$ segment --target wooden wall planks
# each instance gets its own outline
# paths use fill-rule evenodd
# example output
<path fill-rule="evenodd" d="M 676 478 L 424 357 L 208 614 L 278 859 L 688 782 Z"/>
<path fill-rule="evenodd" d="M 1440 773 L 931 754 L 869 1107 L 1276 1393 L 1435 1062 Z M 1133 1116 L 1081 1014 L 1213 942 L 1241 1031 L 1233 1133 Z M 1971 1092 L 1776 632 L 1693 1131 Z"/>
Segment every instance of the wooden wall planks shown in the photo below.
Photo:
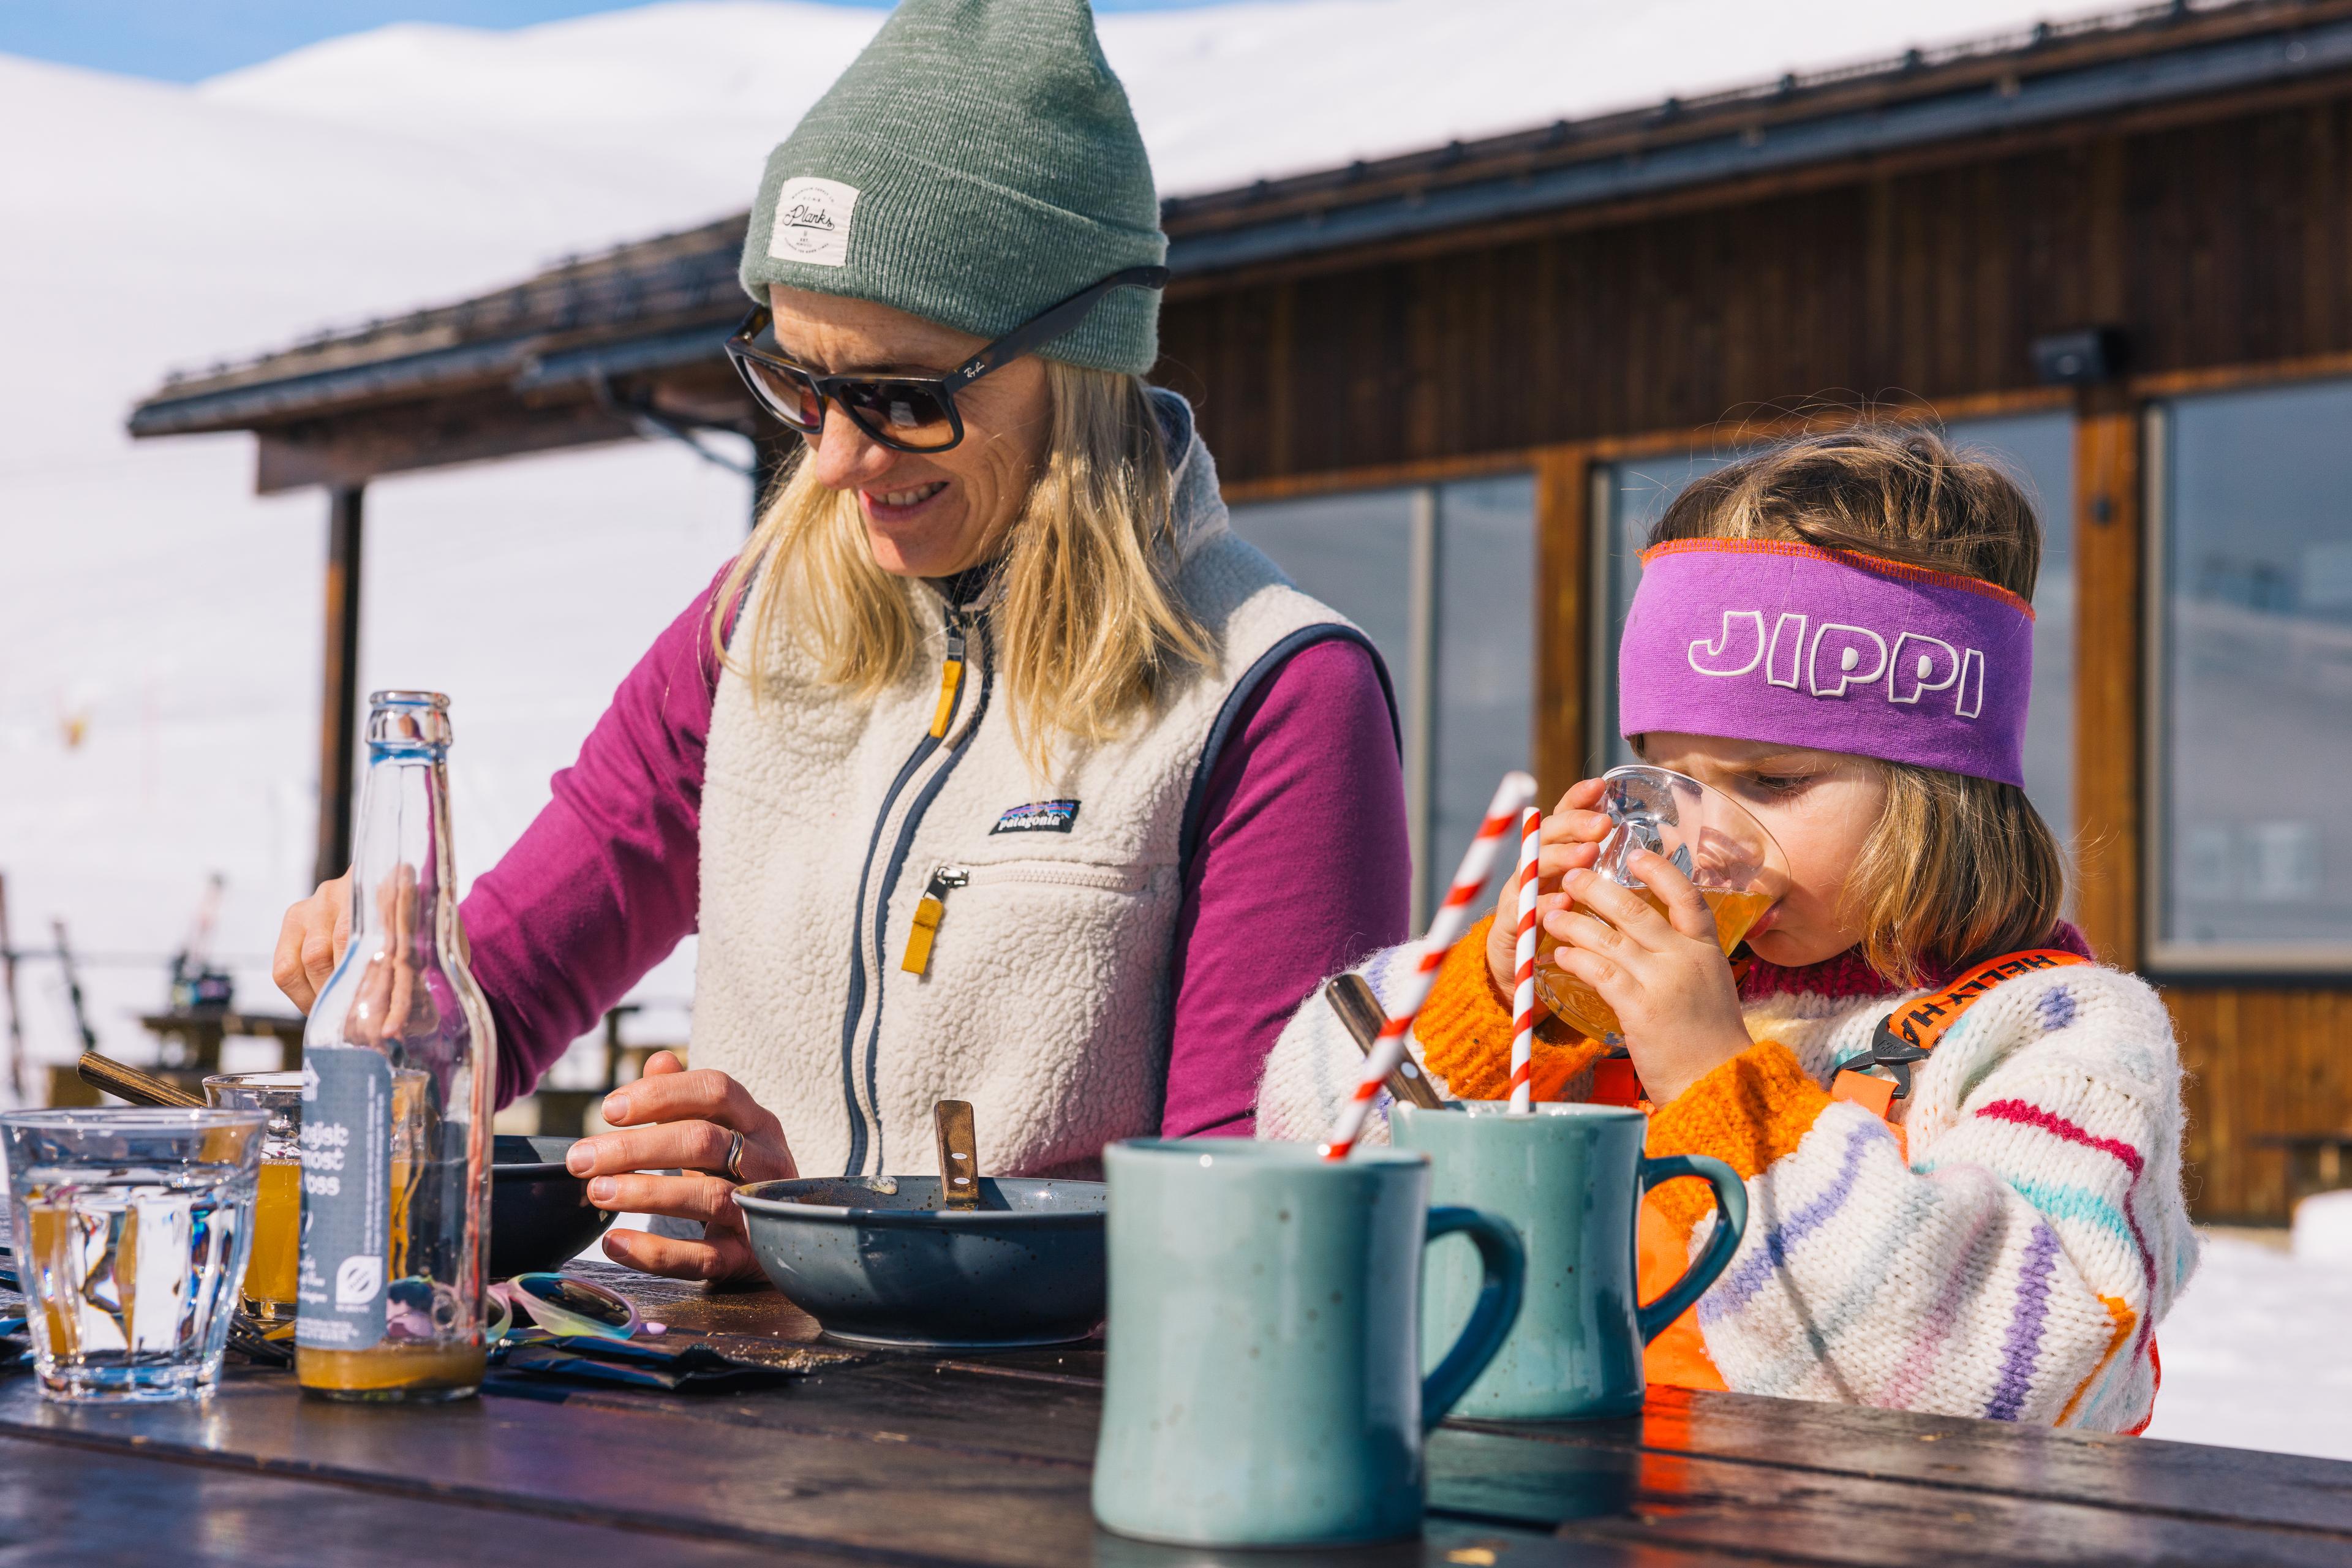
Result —
<path fill-rule="evenodd" d="M 1701 426 L 1819 396 L 1943 398 L 2032 385 L 2028 347 L 2035 335 L 2100 321 L 2128 329 L 2139 374 L 2256 364 L 2352 351 L 2352 93 L 2337 99 L 2128 135 L 2074 134 L 2039 149 L 1974 159 L 1956 146 L 1946 164 L 1754 199 L 1727 190 L 1720 205 L 1606 226 L 1568 214 L 1556 232 L 1491 246 L 1465 232 L 1459 249 L 1398 259 L 1378 252 L 1313 276 L 1188 291 L 1164 312 L 1162 379 L 1194 395 L 1227 478 L 1251 479 Z"/>
<path fill-rule="evenodd" d="M 2287 1212 L 2286 1155 L 2255 1142 L 2265 1134 L 2352 1127 L 2352 1083 L 2342 1058 L 2352 1041 L 2352 993 L 2316 987 L 2261 987 L 2198 984 L 2164 986 L 2165 998 L 2176 1022 L 2188 1073 L 2189 1197 L 2200 1218 L 2262 1222 L 2283 1218 Z"/>
<path fill-rule="evenodd" d="M 2123 326 L 2133 346 L 2132 382 L 2084 399 L 2077 438 L 2080 575 L 2078 777 L 2084 923 L 2104 955 L 2135 963 L 2142 951 L 2145 603 L 2141 399 L 2160 391 L 2296 374 L 2352 374 L 2352 88 L 2131 132 L 2074 130 L 1987 153 L 1966 147 L 1836 184 L 1759 195 L 1727 188 L 1718 202 L 1612 220 L 1568 213 L 1552 231 L 1389 256 L 1375 252 L 1305 275 L 1191 290 L 1166 308 L 1160 377 L 1193 396 L 1224 477 L 1241 495 L 1267 495 L 1434 477 L 1506 459 L 1536 467 L 1540 531 L 1538 765 L 1549 790 L 1573 774 L 1584 751 L 1590 460 L 1663 433 L 1715 445 L 1818 405 L 1933 402 L 1949 414 L 2033 396 L 2029 345 L 2037 335 L 2095 323 Z M 2190 1072 L 2192 1198 L 2210 1218 L 2284 1219 L 2284 1160 L 2260 1134 L 2352 1127 L 2352 989 L 2182 983 L 2168 990 Z"/>

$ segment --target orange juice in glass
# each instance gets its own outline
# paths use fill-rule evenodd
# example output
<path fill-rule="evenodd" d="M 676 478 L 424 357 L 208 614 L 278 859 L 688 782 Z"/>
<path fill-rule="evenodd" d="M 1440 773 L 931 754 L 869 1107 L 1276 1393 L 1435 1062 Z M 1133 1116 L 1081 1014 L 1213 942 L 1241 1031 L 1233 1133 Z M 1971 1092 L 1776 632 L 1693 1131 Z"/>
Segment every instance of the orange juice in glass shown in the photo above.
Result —
<path fill-rule="evenodd" d="M 244 1310 L 265 1325 L 290 1321 L 295 1316 L 299 1254 L 301 1168 L 299 1148 L 302 1074 L 296 1071 L 209 1075 L 204 1084 L 209 1105 L 264 1110 L 268 1116 L 258 1187 L 253 1247 L 243 1289 Z"/>
<path fill-rule="evenodd" d="M 1626 867 L 1631 855 L 1643 848 L 1662 855 L 1689 877 L 1714 915 L 1718 944 L 1728 955 L 1788 889 L 1786 858 L 1769 833 L 1751 813 L 1726 795 L 1684 774 L 1644 764 L 1615 768 L 1601 776 L 1607 787 L 1602 805 L 1613 826 L 1601 842 L 1594 870 L 1664 910 L 1663 901 Z M 1539 997 L 1557 1016 L 1592 1038 L 1614 1044 L 1621 1038 L 1621 1020 L 1595 991 L 1554 963 L 1558 941 L 1539 929 L 1534 984 Z"/>

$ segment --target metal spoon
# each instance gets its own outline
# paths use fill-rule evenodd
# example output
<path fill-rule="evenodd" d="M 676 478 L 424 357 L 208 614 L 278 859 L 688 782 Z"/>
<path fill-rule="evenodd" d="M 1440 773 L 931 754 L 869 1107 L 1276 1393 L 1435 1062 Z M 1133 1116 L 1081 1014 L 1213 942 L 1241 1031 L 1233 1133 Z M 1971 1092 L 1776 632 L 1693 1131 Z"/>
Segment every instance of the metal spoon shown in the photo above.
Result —
<path fill-rule="evenodd" d="M 974 1119 L 971 1103 L 960 1100 L 942 1100 L 935 1103 L 935 1117 L 943 1209 L 973 1211 L 981 1207 Z"/>
<path fill-rule="evenodd" d="M 1340 974 L 1327 984 L 1324 995 L 1362 1051 L 1368 1056 L 1387 1019 L 1367 981 L 1351 972 Z M 1385 1082 L 1393 1099 L 1424 1109 L 1439 1109 L 1443 1103 L 1408 1051 L 1399 1068 L 1389 1075 Z"/>

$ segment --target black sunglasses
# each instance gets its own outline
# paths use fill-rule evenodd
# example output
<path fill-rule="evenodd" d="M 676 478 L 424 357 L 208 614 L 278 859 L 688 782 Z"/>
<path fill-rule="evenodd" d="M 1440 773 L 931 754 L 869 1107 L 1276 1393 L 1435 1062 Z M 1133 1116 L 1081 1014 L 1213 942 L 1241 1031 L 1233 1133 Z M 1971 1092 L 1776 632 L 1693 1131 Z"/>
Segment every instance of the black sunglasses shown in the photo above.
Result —
<path fill-rule="evenodd" d="M 753 309 L 724 345 L 732 365 L 759 403 L 802 436 L 814 436 L 823 428 L 827 403 L 837 403 L 865 434 L 884 446 L 907 452 L 939 452 L 958 446 L 965 433 L 953 395 L 990 373 L 1076 328 L 1104 297 L 1118 288 L 1162 289 L 1170 277 L 1166 267 L 1149 265 L 1118 271 L 1056 304 L 984 347 L 952 372 L 939 376 L 886 377 L 823 374 L 791 361 L 774 344 L 772 312 L 765 305 Z"/>

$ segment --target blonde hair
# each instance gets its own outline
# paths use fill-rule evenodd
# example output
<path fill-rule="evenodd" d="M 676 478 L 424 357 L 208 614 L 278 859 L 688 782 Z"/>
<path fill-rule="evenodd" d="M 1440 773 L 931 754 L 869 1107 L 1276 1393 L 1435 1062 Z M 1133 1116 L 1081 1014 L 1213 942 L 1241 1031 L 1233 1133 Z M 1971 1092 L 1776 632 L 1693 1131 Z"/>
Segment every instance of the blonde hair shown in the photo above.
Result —
<path fill-rule="evenodd" d="M 1695 481 L 1672 503 L 1651 532 L 1650 543 L 1702 538 L 1780 540 L 1879 556 L 1991 582 L 2030 601 L 2038 574 L 2042 536 L 2031 502 L 2018 484 L 1996 464 L 1956 450 L 1932 428 L 1866 421 L 1837 431 L 1789 437 Z M 1862 953 L 1879 973 L 1906 985 L 1919 984 L 1929 968 L 1958 968 L 2048 941 L 2063 906 L 2066 869 L 2058 841 L 2018 786 L 1905 763 L 1879 761 L 1888 788 L 1885 805 L 1846 881 L 1843 913 L 1863 932 Z"/>
<path fill-rule="evenodd" d="M 1137 376 L 1045 360 L 1053 424 L 1043 463 L 1020 511 L 1006 530 L 992 592 L 992 655 L 1023 755 L 1043 773 L 1057 741 L 1097 742 L 1118 735 L 1150 705 L 1180 666 L 1210 664 L 1214 654 L 1208 636 L 1172 588 L 1177 556 L 1168 454 L 1146 384 Z M 870 700 L 912 668 L 921 639 L 910 585 L 875 562 L 856 497 L 817 484 L 804 450 L 767 500 L 752 535 L 712 603 L 732 605 L 762 570 L 772 579 L 754 603 L 739 657 L 714 612 L 710 634 L 717 655 L 762 698 L 766 689 L 759 656 L 782 625 L 814 659 L 823 680 Z"/>

